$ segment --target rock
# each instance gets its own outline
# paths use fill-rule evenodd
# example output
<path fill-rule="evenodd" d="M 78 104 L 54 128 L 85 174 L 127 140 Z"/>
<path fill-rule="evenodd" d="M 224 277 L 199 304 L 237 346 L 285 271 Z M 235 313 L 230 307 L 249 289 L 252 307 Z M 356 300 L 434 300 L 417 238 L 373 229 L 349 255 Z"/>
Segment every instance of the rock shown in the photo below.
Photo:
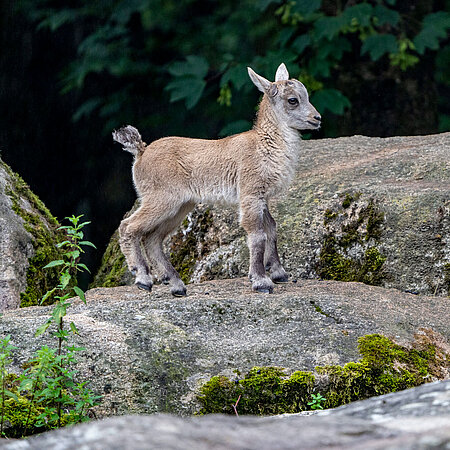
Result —
<path fill-rule="evenodd" d="M 343 448 L 350 449 L 416 449 L 447 448 L 450 444 L 450 381 L 427 384 L 413 389 L 369 399 L 313 415 L 292 415 L 257 418 L 214 415 L 184 418 L 164 414 L 160 415 L 124 416 L 89 423 L 45 433 L 25 440 L 1 443 L 1 448 L 7 450 L 39 450 L 43 448 L 55 448 L 66 450 L 83 448 L 96 449 L 135 449 L 162 448 L 168 450 L 182 450 L 189 448 L 208 450 L 256 449 L 261 450 L 278 448 L 291 449 Z"/>
<path fill-rule="evenodd" d="M 90 387 L 104 398 L 96 413 L 98 417 L 118 414 L 168 412 L 186 415 L 198 411 L 200 407 L 196 397 L 200 387 L 213 376 L 220 374 L 235 376 L 232 370 L 237 369 L 244 373 L 254 366 L 276 366 L 286 368 L 288 372 L 299 370 L 313 370 L 317 365 L 342 364 L 358 359 L 357 338 L 375 332 L 393 338 L 403 345 L 409 344 L 420 327 L 430 328 L 442 336 L 441 348 L 449 345 L 450 337 L 449 319 L 450 298 L 420 296 L 358 283 L 306 280 L 279 286 L 274 294 L 255 294 L 246 279 L 234 279 L 193 284 L 187 298 L 173 298 L 165 286 L 155 286 L 153 293 L 143 292 L 134 287 L 99 288 L 87 291 L 87 305 L 76 299 L 64 322 L 73 321 L 81 334 L 73 338 L 76 345 L 87 348 L 79 358 L 79 379 L 90 381 Z M 29 359 L 33 352 L 44 344 L 51 344 L 49 333 L 34 339 L 34 332 L 50 315 L 51 307 L 33 307 L 5 312 L 0 322 L 0 336 L 10 333 L 13 346 L 18 347 L 12 371 L 18 373 L 23 362 Z"/>
<path fill-rule="evenodd" d="M 360 136 L 333 139 L 303 141 L 299 160 L 298 175 L 287 193 L 274 200 L 271 208 L 278 224 L 280 257 L 293 279 L 331 279 L 345 281 L 357 281 L 421 294 L 446 296 L 450 295 L 450 133 L 427 136 L 375 138 Z M 238 224 L 238 216 L 235 207 L 200 205 L 184 222 L 178 231 L 168 242 L 166 249 L 170 253 L 175 266 L 185 281 L 198 281 L 246 276 L 248 268 L 248 252 L 243 231 Z M 109 286 L 131 284 L 134 278 L 127 272 L 117 241 L 117 233 L 111 242 L 93 286 Z"/>
<path fill-rule="evenodd" d="M 56 270 L 42 270 L 43 266 L 55 259 L 59 259 L 59 253 L 55 245 L 59 240 L 56 228 L 60 225 L 44 205 L 19 176 L 12 171 L 4 162 L 0 160 L 0 311 L 36 304 L 47 291 L 58 283 Z"/>

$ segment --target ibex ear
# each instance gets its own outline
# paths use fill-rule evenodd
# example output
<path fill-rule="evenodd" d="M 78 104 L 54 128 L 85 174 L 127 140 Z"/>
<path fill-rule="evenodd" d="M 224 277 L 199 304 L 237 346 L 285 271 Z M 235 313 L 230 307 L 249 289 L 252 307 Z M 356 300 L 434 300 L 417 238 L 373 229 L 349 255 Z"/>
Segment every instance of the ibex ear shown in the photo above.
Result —
<path fill-rule="evenodd" d="M 255 85 L 261 92 L 266 93 L 270 90 L 272 83 L 263 77 L 259 75 L 255 72 L 249 67 L 248 68 L 248 73 L 252 81 Z"/>
<path fill-rule="evenodd" d="M 287 69 L 284 63 L 281 63 L 278 68 L 276 72 L 275 79 L 276 82 L 279 81 L 289 80 L 289 74 Z"/>

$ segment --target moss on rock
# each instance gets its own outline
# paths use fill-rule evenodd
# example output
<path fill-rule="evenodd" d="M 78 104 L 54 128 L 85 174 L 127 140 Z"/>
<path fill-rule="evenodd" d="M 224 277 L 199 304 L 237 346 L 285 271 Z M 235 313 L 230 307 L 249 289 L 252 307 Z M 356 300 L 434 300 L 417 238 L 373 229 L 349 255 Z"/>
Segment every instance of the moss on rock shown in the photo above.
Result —
<path fill-rule="evenodd" d="M 49 211 L 44 204 L 31 190 L 22 178 L 11 170 L 9 166 L 0 161 L 1 167 L 10 175 L 11 186 L 6 189 L 6 193 L 11 199 L 13 211 L 24 220 L 24 228 L 31 234 L 34 256 L 28 259 L 29 264 L 26 276 L 26 290 L 20 294 L 20 307 L 38 305 L 44 294 L 59 283 L 58 268 L 48 269 L 42 269 L 45 265 L 54 260 L 61 259 L 62 252 L 57 248 L 57 243 L 63 240 L 64 232 L 57 229 L 59 225 L 58 221 Z M 44 304 L 49 304 L 54 301 L 50 296 Z"/>
<path fill-rule="evenodd" d="M 239 414 L 252 414 L 263 415 L 289 413 L 305 410 L 310 399 L 314 384 L 315 377 L 312 373 L 299 371 L 287 376 L 284 369 L 277 367 L 254 367 L 241 379 L 231 380 L 224 376 L 215 376 L 202 387 L 198 399 L 203 406 L 199 414 L 214 413 L 233 413 L 232 405 L 238 401 Z"/>
<path fill-rule="evenodd" d="M 372 198 L 365 204 L 359 205 L 355 203 L 362 197 L 361 193 L 347 194 L 337 210 L 327 209 L 324 214 L 324 225 L 327 231 L 323 243 L 316 268 L 318 274 L 321 278 L 342 281 L 357 281 L 372 285 L 380 285 L 384 276 L 383 268 L 386 258 L 376 246 L 382 233 L 384 218 L 384 214 Z M 353 204 L 355 208 L 349 208 Z"/>
<path fill-rule="evenodd" d="M 412 347 L 404 347 L 379 334 L 366 335 L 358 339 L 358 348 L 362 359 L 358 362 L 349 362 L 343 366 L 335 365 L 316 367 L 315 372 L 297 371 L 288 376 L 283 368 L 275 367 L 254 367 L 241 379 L 232 380 L 224 376 L 214 376 L 201 388 L 198 399 L 202 406 L 200 414 L 213 413 L 223 413 L 230 414 L 234 413 L 233 406 L 239 398 L 238 408 L 239 414 L 257 414 L 262 415 L 300 412 L 311 408 L 310 403 L 314 392 L 319 392 L 324 396 L 323 408 L 333 408 L 357 400 L 410 388 L 438 378 L 445 378 L 450 368 L 450 355 L 437 345 L 435 336 L 431 330 L 422 330 L 422 334 L 418 335 Z"/>
<path fill-rule="evenodd" d="M 208 207 L 194 217 L 190 214 L 184 219 L 181 231 L 171 237 L 170 246 L 170 258 L 173 265 L 179 274 L 184 283 L 189 283 L 195 267 L 196 262 L 207 253 L 207 249 L 202 246 L 204 236 L 210 227 L 213 221 L 213 215 Z"/>
<path fill-rule="evenodd" d="M 126 275 L 127 273 L 127 267 L 124 255 L 120 250 L 118 230 L 113 235 L 103 255 L 100 267 L 94 278 L 94 279 L 90 286 L 92 288 L 101 286 L 106 287 L 114 287 L 128 284 Z"/>

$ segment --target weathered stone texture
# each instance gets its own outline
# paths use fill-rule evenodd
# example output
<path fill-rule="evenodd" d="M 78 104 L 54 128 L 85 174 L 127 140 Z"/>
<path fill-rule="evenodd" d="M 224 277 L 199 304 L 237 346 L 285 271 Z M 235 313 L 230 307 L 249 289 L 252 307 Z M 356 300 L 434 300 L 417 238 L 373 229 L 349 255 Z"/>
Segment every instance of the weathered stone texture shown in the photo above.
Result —
<path fill-rule="evenodd" d="M 66 322 L 73 321 L 81 333 L 74 338 L 75 343 L 85 347 L 86 351 L 80 358 L 80 379 L 89 380 L 95 392 L 104 396 L 101 406 L 96 410 L 99 416 L 130 413 L 174 412 L 180 414 L 190 414 L 200 409 L 196 397 L 199 387 L 213 376 L 220 373 L 232 377 L 234 368 L 244 373 L 254 366 L 279 366 L 289 370 L 313 370 L 317 365 L 342 364 L 358 359 L 357 338 L 366 334 L 379 333 L 392 338 L 401 344 L 409 344 L 420 327 L 428 327 L 441 334 L 447 345 L 450 341 L 449 317 L 450 298 L 419 296 L 362 284 L 309 280 L 278 286 L 274 294 L 254 294 L 245 278 L 192 284 L 188 298 L 174 299 L 165 286 L 156 286 L 151 295 L 134 287 L 98 288 L 87 292 L 87 306 L 77 300 L 69 310 Z M 20 372 L 20 364 L 29 359 L 33 352 L 51 339 L 48 334 L 36 339 L 33 332 L 50 316 L 51 307 L 31 307 L 5 313 L 0 322 L 0 335 L 10 334 L 14 345 L 19 348 L 15 358 L 15 371 Z"/>

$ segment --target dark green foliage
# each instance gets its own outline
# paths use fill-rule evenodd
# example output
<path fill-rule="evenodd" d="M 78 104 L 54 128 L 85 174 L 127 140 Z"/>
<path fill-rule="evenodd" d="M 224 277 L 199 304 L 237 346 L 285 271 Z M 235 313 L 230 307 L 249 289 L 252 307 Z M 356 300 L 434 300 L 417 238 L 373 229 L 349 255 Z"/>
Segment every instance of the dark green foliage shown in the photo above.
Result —
<path fill-rule="evenodd" d="M 293 76 L 305 81 L 312 92 L 312 101 L 325 117 L 329 114 L 342 115 L 351 105 L 349 98 L 336 81 L 335 73 L 357 60 L 371 69 L 370 62 L 379 62 L 392 67 L 392 72 L 405 71 L 417 65 L 423 54 L 440 50 L 450 27 L 450 13 L 426 7 L 418 15 L 415 9 L 404 8 L 389 0 L 339 3 L 319 0 L 309 1 L 251 0 L 222 2 L 212 5 L 202 1 L 180 1 L 175 4 L 158 0 L 121 1 L 108 3 L 83 1 L 74 6 L 55 6 L 50 0 L 33 1 L 23 0 L 19 3 L 23 11 L 34 20 L 39 29 L 48 29 L 55 33 L 62 33 L 66 27 L 81 24 L 84 32 L 75 58 L 62 75 L 63 92 L 68 92 L 74 89 L 87 90 L 94 75 L 110 83 L 114 88 L 102 93 L 92 91 L 74 114 L 76 121 L 96 113 L 108 120 L 108 131 L 116 125 L 135 117 L 143 123 L 160 122 L 164 114 L 142 104 L 139 98 L 140 91 L 150 79 L 152 89 L 167 90 L 171 102 L 184 101 L 184 106 L 175 113 L 181 119 L 204 98 L 208 98 L 207 114 L 214 112 L 220 120 L 232 117 L 223 107 L 234 104 L 233 122 L 249 119 L 249 110 L 239 105 L 244 97 L 256 95 L 247 79 L 246 66 L 251 65 L 269 77 L 282 60 L 291 67 Z M 149 116 L 132 113 L 143 108 Z M 216 98 L 222 108 L 211 105 Z M 235 132 L 228 123 L 227 133 Z"/>
<path fill-rule="evenodd" d="M 342 366 L 327 366 L 317 367 L 315 373 L 299 371 L 288 377 L 283 369 L 275 367 L 253 367 L 243 379 L 231 380 L 224 376 L 215 376 L 202 387 L 198 399 L 202 406 L 200 414 L 219 413 L 234 414 L 233 406 L 239 398 L 237 410 L 240 414 L 256 414 L 261 415 L 299 412 L 304 410 L 336 407 L 353 401 L 417 386 L 431 380 L 433 376 L 443 376 L 440 371 L 450 367 L 450 355 L 439 353 L 433 341 L 433 334 L 429 331 L 417 339 L 412 348 L 402 347 L 384 336 L 376 334 L 361 337 L 358 341 L 358 348 L 362 359 L 358 362 L 350 362 Z"/>

